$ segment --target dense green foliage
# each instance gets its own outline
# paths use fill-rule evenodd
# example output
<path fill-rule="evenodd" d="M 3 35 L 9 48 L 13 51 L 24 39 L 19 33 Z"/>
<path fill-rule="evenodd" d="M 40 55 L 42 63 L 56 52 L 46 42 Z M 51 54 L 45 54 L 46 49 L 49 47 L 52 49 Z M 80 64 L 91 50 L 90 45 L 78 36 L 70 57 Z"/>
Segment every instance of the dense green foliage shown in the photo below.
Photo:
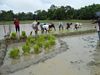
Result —
<path fill-rule="evenodd" d="M 22 39 L 27 38 L 26 32 L 24 31 L 22 31 L 21 38 L 24 38 Z"/>
<path fill-rule="evenodd" d="M 34 12 L 34 14 L 31 12 L 26 13 L 22 12 L 15 14 L 14 14 L 12 10 L 8 11 L 1 10 L 0 15 L 0 21 L 8 21 L 6 20 L 10 21 L 13 20 L 14 17 L 17 17 L 21 20 L 36 20 L 34 19 L 43 20 L 61 20 L 76 19 L 82 19 L 86 20 L 95 19 L 96 17 L 95 13 L 98 12 L 100 12 L 100 4 L 94 4 L 92 5 L 86 6 L 79 9 L 75 9 L 70 6 L 64 6 L 58 7 L 54 5 L 50 5 L 52 6 L 46 11 L 44 10 L 38 10 Z"/>
<path fill-rule="evenodd" d="M 34 52 L 35 54 L 39 54 L 41 52 L 40 48 L 37 44 L 33 46 Z"/>
<path fill-rule="evenodd" d="M 30 52 L 30 47 L 28 45 L 24 45 L 22 48 L 22 49 L 24 53 L 25 54 L 29 54 Z"/>
<path fill-rule="evenodd" d="M 17 38 L 17 34 L 14 32 L 12 32 L 11 35 L 11 39 L 16 39 Z"/>
<path fill-rule="evenodd" d="M 24 55 L 27 55 L 30 54 L 31 52 L 33 52 L 34 54 L 38 54 L 41 53 L 43 50 L 48 51 L 50 47 L 50 48 L 55 45 L 56 42 L 55 40 L 56 40 L 54 36 L 49 34 L 49 35 L 40 35 L 36 37 L 30 36 L 28 36 L 25 45 L 22 46 L 22 50 L 23 52 L 22 53 L 19 53 L 19 49 L 18 48 L 14 48 L 10 53 L 10 54 L 9 54 L 11 58 L 17 58 L 19 56 L 19 54 L 24 54 Z M 22 35 L 25 36 L 26 35 L 24 31 Z M 15 34 L 13 33 L 13 35 L 15 37 Z M 33 50 L 33 51 L 32 51 Z"/>
<path fill-rule="evenodd" d="M 19 49 L 17 48 L 13 48 L 13 50 L 9 53 L 11 54 L 9 54 L 11 58 L 18 58 L 19 54 Z"/>

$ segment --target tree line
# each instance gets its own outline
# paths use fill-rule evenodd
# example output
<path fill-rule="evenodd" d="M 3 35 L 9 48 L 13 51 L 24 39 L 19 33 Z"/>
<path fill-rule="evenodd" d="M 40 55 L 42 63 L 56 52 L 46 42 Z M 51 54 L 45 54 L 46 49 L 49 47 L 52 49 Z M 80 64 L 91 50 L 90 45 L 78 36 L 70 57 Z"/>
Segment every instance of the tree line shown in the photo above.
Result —
<path fill-rule="evenodd" d="M 13 20 L 14 17 L 16 17 L 20 19 L 21 20 L 37 20 L 35 19 L 40 20 L 68 20 L 72 19 L 85 20 L 95 19 L 97 16 L 96 17 L 96 12 L 100 12 L 100 4 L 91 4 L 93 5 L 86 6 L 79 9 L 74 9 L 73 7 L 69 6 L 63 6 L 57 7 L 59 6 L 51 5 L 51 6 L 47 11 L 45 10 L 38 10 L 33 13 L 32 12 L 24 13 L 25 12 L 16 13 L 16 14 L 12 12 L 14 11 L 11 10 L 7 11 L 3 10 L 0 10 L 0 21 L 9 21 Z"/>

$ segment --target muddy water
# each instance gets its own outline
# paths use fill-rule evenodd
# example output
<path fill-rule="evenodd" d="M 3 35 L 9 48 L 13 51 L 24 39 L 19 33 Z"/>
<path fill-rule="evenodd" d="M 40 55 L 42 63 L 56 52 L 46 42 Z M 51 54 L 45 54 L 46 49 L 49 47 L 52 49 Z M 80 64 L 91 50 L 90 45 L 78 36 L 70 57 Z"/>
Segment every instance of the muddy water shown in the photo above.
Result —
<path fill-rule="evenodd" d="M 15 28 L 14 25 L 11 24 L 11 25 L 0 25 L 0 39 L 3 39 L 5 35 L 9 32 L 9 26 L 10 26 L 11 32 L 15 32 Z M 29 35 L 30 33 L 33 29 L 32 30 L 31 24 L 20 24 L 20 30 L 22 31 L 26 31 L 26 34 Z M 81 26 L 80 30 L 84 30 L 93 29 L 95 25 L 94 25 L 90 23 L 83 23 L 82 28 Z M 55 23 L 54 23 L 57 27 L 58 30 L 58 24 L 60 23 L 57 22 Z M 64 23 L 64 28 L 66 28 L 66 23 Z M 73 23 L 73 25 L 71 26 L 74 26 L 75 23 Z M 72 27 L 71 31 L 73 28 L 74 27 Z M 5 26 L 5 31 L 4 29 Z M 34 36 L 34 33 L 33 34 Z"/>
<path fill-rule="evenodd" d="M 97 61 L 95 60 L 96 56 L 93 54 L 98 53 L 96 50 L 100 49 L 100 48 L 97 48 L 97 43 L 98 45 L 97 39 L 98 41 L 97 36 L 97 34 L 89 34 L 91 35 L 86 35 L 71 37 L 65 37 L 60 39 L 64 40 L 69 46 L 69 49 L 65 52 L 60 54 L 53 58 L 41 63 L 34 65 L 22 70 L 18 71 L 14 73 L 8 75 L 100 75 L 100 74 L 94 74 L 97 72 L 95 71 L 100 72 L 100 66 L 97 67 L 98 66 L 93 67 L 95 66 L 90 67 L 92 66 L 88 64 L 92 62 L 93 61 Z M 99 69 L 97 68 L 99 67 Z"/>
<path fill-rule="evenodd" d="M 3 39 L 6 34 L 9 33 L 9 26 L 10 26 L 11 32 L 15 32 L 15 26 L 14 25 L 0 25 L 0 39 Z M 20 27 L 21 32 L 22 31 L 26 31 L 26 34 L 29 35 L 32 30 L 33 30 L 31 26 L 31 24 L 21 24 Z M 5 30 L 4 31 L 4 26 L 5 26 Z"/>
<path fill-rule="evenodd" d="M 95 75 L 100 75 L 100 41 L 98 41 L 97 44 L 94 55 L 94 63 L 93 61 L 91 65 L 90 63 L 90 67 L 92 68 L 92 72 L 91 73 Z"/>

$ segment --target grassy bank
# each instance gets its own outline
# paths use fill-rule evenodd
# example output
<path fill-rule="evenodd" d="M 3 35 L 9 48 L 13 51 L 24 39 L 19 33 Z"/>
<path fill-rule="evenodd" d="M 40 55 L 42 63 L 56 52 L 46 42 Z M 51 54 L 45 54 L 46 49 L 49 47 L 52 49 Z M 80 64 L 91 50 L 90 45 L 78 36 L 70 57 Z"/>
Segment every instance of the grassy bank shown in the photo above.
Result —
<path fill-rule="evenodd" d="M 48 23 L 53 22 L 60 22 L 58 21 L 67 22 L 77 22 L 86 23 L 90 23 L 92 21 L 90 20 L 39 20 L 39 22 L 47 23 L 46 22 Z M 4 25 L 7 24 L 5 25 L 13 24 L 13 21 L 0 21 L 0 25 Z M 29 24 L 33 22 L 35 20 L 27 20 L 23 21 L 20 21 L 21 24 Z"/>

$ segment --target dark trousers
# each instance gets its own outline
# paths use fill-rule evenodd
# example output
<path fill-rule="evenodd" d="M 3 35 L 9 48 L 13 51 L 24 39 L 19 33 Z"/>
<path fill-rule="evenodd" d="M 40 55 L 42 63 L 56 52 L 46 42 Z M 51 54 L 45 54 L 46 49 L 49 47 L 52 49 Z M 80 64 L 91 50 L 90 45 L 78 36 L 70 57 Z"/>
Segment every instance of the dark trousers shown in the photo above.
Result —
<path fill-rule="evenodd" d="M 16 30 L 16 33 L 18 31 L 19 32 L 20 31 L 20 27 L 19 26 L 15 26 Z"/>
<path fill-rule="evenodd" d="M 99 42 L 100 40 L 100 31 L 98 31 L 98 32 Z"/>

